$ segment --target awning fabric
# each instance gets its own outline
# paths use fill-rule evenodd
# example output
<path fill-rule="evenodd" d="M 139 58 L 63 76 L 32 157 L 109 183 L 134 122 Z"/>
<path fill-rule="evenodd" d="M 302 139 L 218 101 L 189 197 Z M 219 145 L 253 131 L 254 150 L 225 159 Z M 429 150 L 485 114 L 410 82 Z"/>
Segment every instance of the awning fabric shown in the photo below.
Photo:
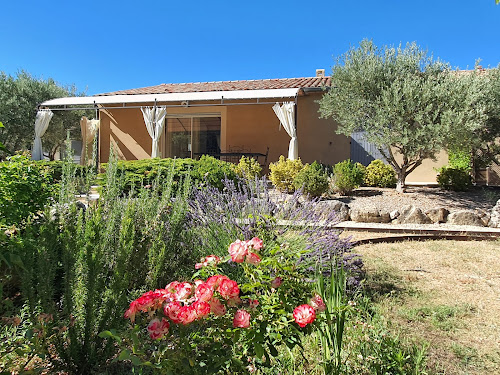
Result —
<path fill-rule="evenodd" d="M 293 160 L 298 159 L 298 144 L 295 123 L 295 102 L 285 102 L 280 106 L 278 102 L 272 107 L 279 120 L 281 124 L 291 138 L 289 145 L 288 155 L 288 159 Z"/>
<path fill-rule="evenodd" d="M 141 111 L 142 111 L 147 130 L 152 139 L 152 149 L 151 158 L 159 157 L 159 141 L 163 128 L 165 120 L 166 114 L 166 107 L 163 106 L 159 107 L 141 107 Z"/>
<path fill-rule="evenodd" d="M 35 136 L 33 148 L 32 153 L 32 160 L 43 160 L 42 143 L 41 138 L 46 131 L 50 121 L 53 115 L 52 111 L 44 109 L 45 110 L 38 110 L 35 121 Z"/>
<path fill-rule="evenodd" d="M 42 106 L 49 107 L 82 105 L 100 105 L 104 106 L 108 104 L 114 105 L 118 104 L 137 103 L 151 103 L 155 102 L 159 103 L 193 101 L 229 100 L 250 99 L 279 98 L 294 98 L 298 93 L 300 88 L 291 88 L 287 89 L 244 90 L 224 91 L 198 92 L 176 93 L 152 94 L 116 95 L 81 97 L 68 97 L 49 100 L 39 104 Z"/>

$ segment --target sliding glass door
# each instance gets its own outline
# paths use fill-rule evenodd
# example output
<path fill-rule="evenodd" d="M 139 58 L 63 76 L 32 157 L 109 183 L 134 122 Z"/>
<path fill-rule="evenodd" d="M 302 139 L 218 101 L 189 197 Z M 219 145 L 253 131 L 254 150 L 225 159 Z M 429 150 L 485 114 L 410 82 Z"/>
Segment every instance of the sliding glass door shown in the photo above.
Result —
<path fill-rule="evenodd" d="M 165 132 L 165 149 L 165 156 L 171 158 L 175 157 L 180 158 L 199 158 L 202 154 L 215 155 L 220 153 L 221 118 L 219 115 L 215 116 L 209 116 L 205 115 L 201 116 L 193 115 L 188 116 L 178 117 L 171 116 L 167 117 L 167 122 Z"/>

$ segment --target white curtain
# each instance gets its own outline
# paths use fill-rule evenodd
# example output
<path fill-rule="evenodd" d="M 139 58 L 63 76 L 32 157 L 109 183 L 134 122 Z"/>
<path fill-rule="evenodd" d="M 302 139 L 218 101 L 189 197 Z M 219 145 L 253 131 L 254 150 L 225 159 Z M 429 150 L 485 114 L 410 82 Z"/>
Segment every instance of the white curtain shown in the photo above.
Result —
<path fill-rule="evenodd" d="M 34 143 L 32 151 L 32 160 L 42 160 L 43 158 L 41 137 L 43 136 L 47 129 L 50 121 L 53 115 L 53 112 L 49 110 L 39 110 L 37 113 L 35 123 L 35 136 Z"/>
<path fill-rule="evenodd" d="M 81 156 L 80 160 L 82 165 L 91 160 L 93 151 L 93 147 L 94 139 L 96 135 L 100 125 L 100 121 L 95 119 L 90 120 L 83 116 L 80 122 L 81 126 L 82 140 L 82 147 Z"/>
<path fill-rule="evenodd" d="M 277 103 L 272 107 L 279 120 L 281 124 L 291 138 L 289 145 L 288 155 L 288 159 L 293 160 L 298 159 L 298 144 L 295 123 L 295 106 L 294 102 L 285 102 L 281 106 Z"/>
<path fill-rule="evenodd" d="M 152 149 L 151 158 L 159 157 L 159 142 L 160 138 L 163 128 L 166 115 L 166 107 L 158 107 L 141 107 L 141 109 L 148 132 L 152 139 Z"/>

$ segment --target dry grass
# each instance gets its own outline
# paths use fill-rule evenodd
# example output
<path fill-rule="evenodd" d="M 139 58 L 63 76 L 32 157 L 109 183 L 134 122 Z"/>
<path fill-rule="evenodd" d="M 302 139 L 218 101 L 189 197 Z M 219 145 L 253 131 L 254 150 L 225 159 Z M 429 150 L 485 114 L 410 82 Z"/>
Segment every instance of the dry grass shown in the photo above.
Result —
<path fill-rule="evenodd" d="M 355 251 L 363 255 L 367 270 L 367 284 L 375 299 L 377 307 L 392 325 L 392 329 L 403 336 L 430 343 L 428 351 L 429 357 L 428 363 L 433 372 L 440 374 L 500 374 L 500 242 L 465 242 L 444 241 L 385 243 L 358 246 Z"/>

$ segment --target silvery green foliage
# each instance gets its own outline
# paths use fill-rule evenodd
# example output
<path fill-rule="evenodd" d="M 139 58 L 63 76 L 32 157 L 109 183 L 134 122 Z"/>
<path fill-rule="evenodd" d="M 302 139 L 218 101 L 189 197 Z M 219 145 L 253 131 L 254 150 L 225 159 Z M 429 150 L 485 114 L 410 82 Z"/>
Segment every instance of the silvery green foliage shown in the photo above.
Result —
<path fill-rule="evenodd" d="M 423 159 L 432 158 L 453 139 L 460 139 L 481 129 L 487 120 L 488 96 L 479 73 L 464 74 L 452 71 L 449 65 L 439 60 L 435 60 L 413 42 L 403 47 L 376 47 L 371 41 L 363 40 L 357 48 L 352 48 L 339 58 L 332 71 L 332 88 L 320 101 L 320 112 L 323 117 L 330 117 L 340 124 L 337 131 L 348 136 L 356 131 L 364 131 L 367 140 L 375 145 L 398 174 L 398 188 L 403 189 L 406 176 L 422 163 Z"/>

